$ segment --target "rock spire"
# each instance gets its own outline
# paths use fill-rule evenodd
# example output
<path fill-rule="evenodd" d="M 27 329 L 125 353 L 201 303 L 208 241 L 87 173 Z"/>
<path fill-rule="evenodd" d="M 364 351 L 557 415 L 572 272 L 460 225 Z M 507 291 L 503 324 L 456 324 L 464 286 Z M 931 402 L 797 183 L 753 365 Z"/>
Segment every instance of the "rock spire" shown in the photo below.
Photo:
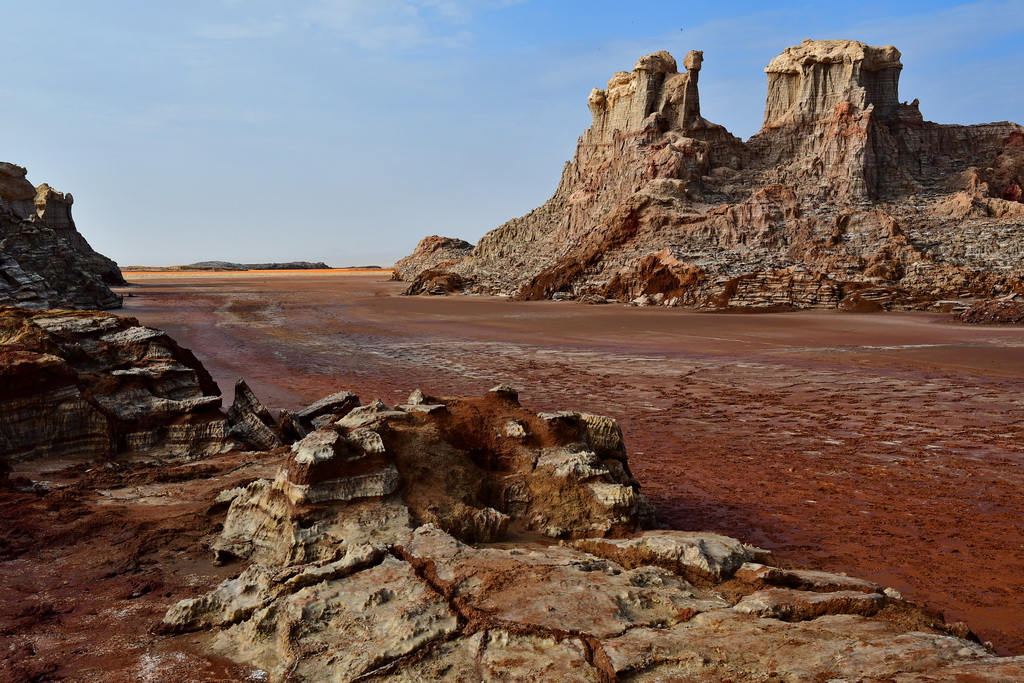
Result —
<path fill-rule="evenodd" d="M 872 107 L 876 116 L 885 117 L 893 113 L 900 105 L 898 98 L 898 81 L 902 69 L 901 54 L 894 46 L 874 47 L 857 41 L 843 40 L 827 40 L 815 41 L 807 39 L 799 46 L 790 47 L 772 60 L 765 69 L 768 76 L 768 90 L 764 127 L 811 122 L 830 117 L 838 104 L 846 103 L 862 112 Z"/>
<path fill-rule="evenodd" d="M 1024 292 L 1024 210 L 1019 189 L 1024 183 L 1024 127 L 1008 122 L 963 126 L 925 122 L 916 102 L 899 102 L 900 51 L 892 46 L 872 46 L 853 40 L 809 40 L 787 49 L 768 64 L 764 126 L 746 143 L 701 116 L 698 83 L 704 54 L 692 50 L 684 60 L 684 74 L 666 51 L 640 58 L 631 72 L 619 72 L 587 98 L 594 121 L 584 132 L 552 198 L 542 206 L 487 233 L 471 251 L 452 252 L 418 270 L 417 259 L 404 260 L 397 276 L 412 281 L 409 293 L 445 293 L 453 289 L 535 298 L 578 299 L 708 307 L 837 307 L 853 309 L 944 307 L 959 299 Z M 423 243 L 417 253 L 427 253 L 435 245 Z"/>

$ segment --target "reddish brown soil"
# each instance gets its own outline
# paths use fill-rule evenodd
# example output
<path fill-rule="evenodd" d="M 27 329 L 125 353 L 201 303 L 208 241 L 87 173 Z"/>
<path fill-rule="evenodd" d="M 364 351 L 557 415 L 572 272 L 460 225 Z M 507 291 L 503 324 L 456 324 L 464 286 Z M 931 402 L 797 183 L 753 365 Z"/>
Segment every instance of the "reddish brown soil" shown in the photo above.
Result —
<path fill-rule="evenodd" d="M 1001 653 L 1024 654 L 1024 497 L 1024 327 L 976 328 L 929 315 L 814 312 L 761 315 L 501 300 L 481 297 L 411 298 L 394 296 L 405 286 L 375 274 L 131 274 L 124 313 L 166 330 L 202 360 L 227 393 L 239 375 L 273 408 L 297 408 L 340 388 L 395 404 L 419 386 L 432 395 L 475 395 L 502 381 L 515 385 L 530 409 L 581 409 L 615 416 L 623 426 L 634 472 L 670 527 L 719 531 L 772 550 L 784 561 L 873 579 L 969 625 Z M 0 680 L 142 681 L 246 680 L 252 671 L 199 655 L 205 635 L 159 636 L 149 631 L 172 602 L 207 590 L 238 568 L 213 566 L 207 546 L 224 514 L 208 509 L 217 491 L 273 473 L 278 461 L 265 455 L 250 463 L 229 457 L 174 470 L 61 462 L 24 463 L 14 474 L 72 487 L 43 495 L 0 492 L 0 643 Z"/>
<path fill-rule="evenodd" d="M 146 463 L 105 463 L 45 460 L 19 464 L 14 485 L 31 479 L 51 491 L 19 492 L 0 487 L 0 653 L 0 681 L 11 683 L 60 680 L 87 683 L 174 683 L 248 680 L 253 669 L 205 655 L 205 633 L 170 638 L 153 632 L 168 607 L 184 597 L 200 595 L 238 572 L 238 566 L 214 566 L 208 542 L 217 535 L 224 511 L 209 510 L 218 491 L 273 475 L 281 461 L 264 454 L 232 454 L 209 461 L 172 467 L 155 467 Z"/>
<path fill-rule="evenodd" d="M 934 315 L 809 312 L 762 315 L 512 301 L 486 297 L 414 298 L 395 296 L 405 285 L 384 280 L 385 274 L 201 278 L 165 275 L 138 279 L 124 313 L 169 331 L 184 345 L 192 348 L 226 389 L 243 375 L 272 408 L 296 408 L 339 388 L 394 404 L 419 386 L 433 394 L 473 395 L 505 381 L 519 388 L 524 403 L 534 409 L 578 408 L 614 416 L 622 423 L 634 471 L 669 527 L 720 531 L 769 549 L 793 562 L 872 579 L 943 612 L 949 620 L 965 620 L 1000 652 L 1024 654 L 1024 386 L 1024 327 L 973 328 Z"/>

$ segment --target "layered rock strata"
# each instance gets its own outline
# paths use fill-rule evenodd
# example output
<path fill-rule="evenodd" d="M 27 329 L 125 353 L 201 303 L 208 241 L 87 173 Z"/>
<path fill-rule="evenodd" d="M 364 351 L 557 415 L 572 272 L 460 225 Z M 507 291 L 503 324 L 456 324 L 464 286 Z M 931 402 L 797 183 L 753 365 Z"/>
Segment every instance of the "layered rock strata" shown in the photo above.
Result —
<path fill-rule="evenodd" d="M 808 41 L 784 51 L 767 66 L 768 94 L 763 128 L 745 143 L 701 117 L 698 89 L 702 53 L 688 53 L 683 74 L 665 51 L 639 59 L 632 72 L 620 72 L 587 99 L 594 121 L 582 137 L 553 197 L 541 207 L 486 234 L 467 256 L 451 255 L 443 266 L 410 256 L 395 274 L 411 282 L 409 294 L 457 289 L 521 297 L 629 301 L 703 307 L 785 306 L 789 307 L 914 308 L 946 305 L 951 299 L 994 296 L 1024 290 L 1024 210 L 1019 189 L 1024 182 L 1024 131 L 1019 124 L 942 125 L 924 121 L 917 103 L 899 102 L 898 79 L 903 67 L 898 49 L 845 40 Z M 416 248 L 422 254 L 441 239 L 434 236 Z"/>
<path fill-rule="evenodd" d="M 114 262 L 94 251 L 77 229 L 71 215 L 72 195 L 58 192 L 45 183 L 35 188 L 26 179 L 26 169 L 9 163 L 0 163 L 0 305 L 17 306 L 34 309 L 63 308 L 109 309 L 119 307 L 122 299 L 110 290 L 110 285 L 125 284 L 122 275 Z"/>
<path fill-rule="evenodd" d="M 434 235 L 423 238 L 417 246 L 413 253 L 395 263 L 393 267 L 393 278 L 397 280 L 411 280 L 424 271 L 436 269 L 444 269 L 454 264 L 471 253 L 473 249 L 473 245 L 461 239 L 448 238 Z"/>
<path fill-rule="evenodd" d="M 273 681 L 462 681 L 539 680 L 579 681 L 746 680 L 1011 680 L 1024 674 L 1024 658 L 998 659 L 974 641 L 965 625 L 948 625 L 904 600 L 894 590 L 844 575 L 776 567 L 766 552 L 718 534 L 649 529 L 654 519 L 630 475 L 620 431 L 612 419 L 572 412 L 534 414 L 520 407 L 515 390 L 500 386 L 481 399 L 449 399 L 415 394 L 401 406 L 327 401 L 340 407 L 327 422 L 294 444 L 278 477 L 223 492 L 217 500 L 231 503 L 214 550 L 220 560 L 245 559 L 242 571 L 207 594 L 182 600 L 169 609 L 159 630 L 168 633 L 208 630 L 210 651 L 256 668 L 252 676 Z"/>
<path fill-rule="evenodd" d="M 378 400 L 362 407 L 349 392 L 330 397 L 297 414 L 299 422 L 314 413 L 320 426 L 291 445 L 291 460 L 274 480 L 260 480 L 229 494 L 230 506 L 222 535 L 213 547 L 222 561 L 237 556 L 271 566 L 334 561 L 355 545 L 393 544 L 415 526 L 433 524 L 465 542 L 498 542 L 513 534 L 533 532 L 552 538 L 617 535 L 654 526 L 653 510 L 630 474 L 618 425 L 608 418 L 571 412 L 537 415 L 523 409 L 512 392 L 497 390 L 480 399 L 430 398 L 415 394 L 408 403 L 390 409 Z"/>
<path fill-rule="evenodd" d="M 274 420 L 242 382 L 228 417 L 221 412 L 221 396 L 217 385 L 195 356 L 161 331 L 139 325 L 136 320 L 103 313 L 79 311 L 34 311 L 0 307 L 0 460 L 137 455 L 165 458 L 199 458 L 241 447 L 269 448 L 281 443 L 273 433 Z"/>

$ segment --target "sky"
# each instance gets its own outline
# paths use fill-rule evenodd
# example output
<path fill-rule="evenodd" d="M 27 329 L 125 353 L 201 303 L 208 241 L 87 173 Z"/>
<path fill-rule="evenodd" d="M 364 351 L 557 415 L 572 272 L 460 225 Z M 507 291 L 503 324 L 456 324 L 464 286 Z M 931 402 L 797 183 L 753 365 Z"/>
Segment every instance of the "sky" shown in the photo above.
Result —
<path fill-rule="evenodd" d="M 588 93 L 650 52 L 668 50 L 680 60 L 691 48 L 704 51 L 700 88 L 703 116 L 745 139 L 760 127 L 766 89 L 765 65 L 776 55 L 804 39 L 846 38 L 898 47 L 903 54 L 900 100 L 920 99 L 924 118 L 942 123 L 1024 122 L 1024 0 L 860 2 L 617 2 L 602 0 L 49 0 L 45 4 L 0 0 L 6 30 L 0 68 L 0 159 L 28 167 L 28 180 L 74 194 L 75 223 L 94 248 L 123 265 L 173 265 L 205 260 L 252 262 L 309 260 L 336 266 L 388 264 L 411 252 L 422 236 L 438 234 L 476 241 L 482 234 L 546 201 L 590 120 Z"/>

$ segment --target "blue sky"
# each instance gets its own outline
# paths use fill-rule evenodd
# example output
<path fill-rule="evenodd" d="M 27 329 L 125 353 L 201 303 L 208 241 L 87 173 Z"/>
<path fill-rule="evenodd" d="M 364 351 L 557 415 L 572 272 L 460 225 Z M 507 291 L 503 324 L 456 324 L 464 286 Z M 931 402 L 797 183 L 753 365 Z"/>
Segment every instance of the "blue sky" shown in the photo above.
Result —
<path fill-rule="evenodd" d="M 123 0 L 51 0 L 44 5 L 1 0 L 6 31 L 0 78 L 0 159 L 29 167 L 29 180 L 75 194 L 75 222 L 94 247 L 123 264 L 167 265 L 212 259 L 243 261 L 323 260 L 334 266 L 389 263 L 411 251 L 422 235 L 441 234 L 475 240 L 486 231 L 537 206 L 550 196 L 581 132 L 590 124 L 585 97 L 618 70 L 629 70 L 640 56 L 665 48 L 680 59 L 691 48 L 706 53 L 700 84 L 703 115 L 746 139 L 760 127 L 765 91 L 764 67 L 774 55 L 806 38 L 851 38 L 878 45 L 895 44 L 903 53 L 901 100 L 919 98 L 925 118 L 946 124 L 1024 119 L 1024 1 L 875 3 L 852 2 L 688 3 L 651 0 L 641 4 L 595 0 L 185 0 L 130 3 Z"/>

